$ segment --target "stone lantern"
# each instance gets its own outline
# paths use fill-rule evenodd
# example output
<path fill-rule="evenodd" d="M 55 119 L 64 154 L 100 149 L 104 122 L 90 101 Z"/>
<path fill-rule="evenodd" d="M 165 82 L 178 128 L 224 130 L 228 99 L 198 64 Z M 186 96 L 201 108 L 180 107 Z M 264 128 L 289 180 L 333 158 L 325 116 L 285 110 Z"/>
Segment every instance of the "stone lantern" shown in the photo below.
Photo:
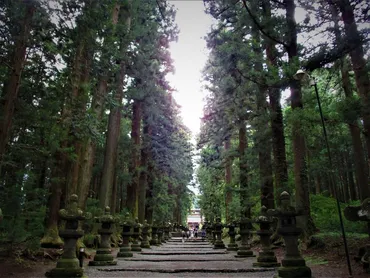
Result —
<path fill-rule="evenodd" d="M 141 249 L 140 245 L 138 241 L 140 236 L 141 230 L 142 225 L 139 222 L 138 218 L 136 218 L 134 223 L 133 226 L 133 231 L 132 235 L 133 241 L 131 245 L 131 250 L 134 251 L 141 251 Z"/>
<path fill-rule="evenodd" d="M 206 236 L 207 240 L 210 242 L 212 242 L 213 237 L 212 230 L 213 230 L 212 228 L 213 224 L 210 222 L 205 222 Z"/>
<path fill-rule="evenodd" d="M 236 226 L 234 222 L 231 222 L 228 226 L 229 230 L 228 232 L 230 239 L 230 243 L 228 245 L 227 250 L 230 251 L 236 251 L 238 250 L 238 246 L 235 242 L 236 231 L 235 230 Z"/>
<path fill-rule="evenodd" d="M 116 265 L 118 261 L 114 261 L 113 255 L 111 254 L 110 239 L 111 234 L 113 233 L 112 226 L 115 222 L 114 218 L 110 213 L 110 208 L 108 205 L 105 209 L 105 214 L 97 219 L 97 222 L 101 223 L 101 227 L 98 231 L 101 237 L 101 242 L 94 258 L 94 260 L 89 262 L 89 265 L 94 266 L 99 266 Z"/>
<path fill-rule="evenodd" d="M 163 242 L 163 225 L 162 227 L 159 223 L 157 226 L 157 245 L 161 245 Z"/>
<path fill-rule="evenodd" d="M 173 225 L 170 221 L 168 224 L 168 239 L 171 239 L 172 237 Z"/>
<path fill-rule="evenodd" d="M 147 223 L 147 220 L 145 220 L 143 225 L 142 228 L 142 239 L 140 247 L 143 248 L 151 248 L 149 243 L 148 236 L 151 231 L 151 225 Z"/>
<path fill-rule="evenodd" d="M 61 219 L 66 221 L 65 225 L 65 229 L 59 231 L 59 236 L 64 239 L 64 244 L 63 253 L 61 257 L 58 261 L 56 267 L 45 274 L 46 277 L 66 277 L 70 278 L 81 277 L 87 277 L 84 273 L 84 269 L 80 265 L 78 258 L 76 256 L 76 246 L 77 240 L 83 236 L 84 234 L 83 230 L 79 229 L 79 221 L 84 220 L 86 217 L 82 210 L 77 207 L 78 195 L 72 194 L 69 199 L 66 209 L 59 210 L 59 215 Z"/>
<path fill-rule="evenodd" d="M 247 216 L 249 216 L 249 208 L 245 209 L 243 214 L 244 214 L 239 223 L 240 227 L 241 243 L 240 247 L 239 248 L 235 257 L 254 257 L 253 251 L 251 250 L 249 240 L 251 226 L 252 228 L 251 219 Z"/>
<path fill-rule="evenodd" d="M 158 225 L 157 225 L 153 223 L 151 231 L 152 234 L 150 242 L 150 245 L 158 245 Z"/>
<path fill-rule="evenodd" d="M 282 262 L 282 266 L 278 268 L 278 277 L 301 278 L 307 278 L 311 277 L 311 269 L 307 267 L 305 261 L 301 255 L 298 246 L 298 236 L 302 233 L 302 229 L 296 226 L 296 216 L 304 215 L 304 211 L 301 209 L 297 209 L 291 205 L 290 200 L 290 196 L 288 192 L 285 191 L 281 193 L 280 198 L 281 205 L 280 209 L 271 209 L 267 211 L 269 215 L 278 217 L 280 221 L 280 226 L 278 229 L 278 233 L 283 237 L 285 244 L 285 256 Z"/>
<path fill-rule="evenodd" d="M 222 230 L 224 226 L 221 222 L 221 218 L 219 217 L 216 218 L 216 223 L 214 224 L 215 238 L 216 238 L 214 244 L 214 249 L 224 249 L 225 247 L 225 245 L 222 240 Z"/>
<path fill-rule="evenodd" d="M 132 251 L 131 253 L 131 248 L 130 243 L 129 241 L 132 234 L 132 231 L 131 231 L 133 224 L 131 220 L 130 215 L 129 213 L 126 213 L 125 218 L 121 225 L 122 227 L 122 245 L 118 254 L 117 253 L 117 257 L 132 257 L 133 255 Z"/>
<path fill-rule="evenodd" d="M 165 242 L 169 240 L 169 230 L 170 228 L 169 223 L 164 223 L 163 227 L 164 235 L 163 237 L 164 241 Z"/>
<path fill-rule="evenodd" d="M 270 239 L 272 232 L 270 228 L 272 223 L 274 222 L 272 217 L 267 214 L 267 208 L 264 206 L 261 207 L 261 212 L 260 216 L 256 219 L 255 223 L 259 224 L 260 228 L 256 233 L 260 236 L 261 246 L 262 244 L 262 249 L 257 258 L 257 262 L 252 264 L 253 266 L 262 267 L 276 267 L 281 265 L 278 263 L 274 252 L 271 247 L 271 243 Z"/>

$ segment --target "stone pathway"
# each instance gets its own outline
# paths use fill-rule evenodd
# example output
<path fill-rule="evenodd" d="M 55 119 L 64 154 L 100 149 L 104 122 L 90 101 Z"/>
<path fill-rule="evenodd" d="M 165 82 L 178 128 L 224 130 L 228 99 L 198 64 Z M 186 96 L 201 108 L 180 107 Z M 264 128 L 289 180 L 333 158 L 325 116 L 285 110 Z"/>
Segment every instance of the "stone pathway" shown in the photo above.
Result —
<path fill-rule="evenodd" d="M 228 252 L 225 250 L 213 249 L 213 246 L 205 242 L 199 240 L 189 241 L 182 243 L 181 238 L 173 238 L 160 246 L 154 246 L 150 249 L 145 249 L 141 252 L 136 252 L 132 258 L 118 258 L 118 262 L 116 266 L 102 267 L 85 266 L 85 271 L 88 277 L 272 277 L 275 272 L 274 268 L 256 268 L 251 265 L 257 258 L 234 258 L 235 252 Z"/>

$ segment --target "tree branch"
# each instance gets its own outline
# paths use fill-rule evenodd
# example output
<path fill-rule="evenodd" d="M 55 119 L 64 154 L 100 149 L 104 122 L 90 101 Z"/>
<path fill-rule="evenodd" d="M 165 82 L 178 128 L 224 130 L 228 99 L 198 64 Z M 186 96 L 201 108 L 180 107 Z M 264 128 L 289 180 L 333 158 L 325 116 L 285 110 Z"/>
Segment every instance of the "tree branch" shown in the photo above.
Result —
<path fill-rule="evenodd" d="M 264 35 L 268 38 L 277 43 L 282 45 L 286 48 L 288 48 L 288 45 L 267 33 L 261 25 L 253 15 L 246 2 L 246 0 L 242 0 L 244 6 L 249 15 L 254 23 L 263 35 Z"/>
<path fill-rule="evenodd" d="M 352 51 L 355 51 L 358 46 L 362 44 L 366 43 L 370 41 L 370 39 L 364 39 L 360 41 L 356 44 L 350 42 L 346 39 L 343 39 L 341 44 L 334 48 L 335 49 L 330 49 L 329 51 L 323 50 L 313 56 L 305 62 L 303 62 L 302 67 L 306 70 L 311 72 L 316 69 L 321 68 L 327 64 L 331 63 L 343 57 Z"/>
<path fill-rule="evenodd" d="M 156 3 L 158 7 L 160 13 L 163 20 L 164 22 L 165 20 L 165 18 L 160 5 L 159 2 L 159 0 L 156 0 Z"/>
<path fill-rule="evenodd" d="M 271 85 L 269 84 L 265 84 L 249 76 L 244 75 L 242 71 L 240 69 L 236 68 L 236 70 L 243 78 L 256 84 L 257 85 L 267 87 L 265 88 L 270 88 L 283 89 L 289 86 L 289 80 L 287 79 L 281 79 L 277 82 Z"/>

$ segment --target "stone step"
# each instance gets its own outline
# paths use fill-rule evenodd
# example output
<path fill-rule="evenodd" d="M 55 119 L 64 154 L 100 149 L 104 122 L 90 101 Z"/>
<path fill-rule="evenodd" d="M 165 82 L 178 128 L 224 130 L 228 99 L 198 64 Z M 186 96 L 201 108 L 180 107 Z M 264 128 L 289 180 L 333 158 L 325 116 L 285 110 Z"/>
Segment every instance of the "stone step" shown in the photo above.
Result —
<path fill-rule="evenodd" d="M 189 250 L 177 249 L 158 249 L 152 251 L 154 252 L 176 252 L 181 253 L 198 254 L 202 254 L 204 252 L 212 252 L 216 249 L 209 248 L 211 249 L 193 249 Z"/>
<path fill-rule="evenodd" d="M 178 248 L 185 249 L 205 249 L 209 248 L 211 249 L 214 247 L 210 245 L 200 245 L 202 246 L 195 245 L 183 246 L 175 245 L 173 246 L 165 245 L 163 246 L 159 246 L 160 248 L 169 249 L 174 248 L 174 249 Z"/>
<path fill-rule="evenodd" d="M 211 273 L 203 272 L 183 272 L 176 275 L 173 273 L 164 273 L 148 271 L 125 271 L 124 273 L 119 271 L 111 272 L 105 271 L 93 270 L 88 273 L 88 278 L 118 278 L 127 277 L 134 278 L 132 277 L 139 278 L 172 278 L 176 277 L 189 278 L 200 278 L 198 277 L 207 278 L 239 278 L 243 277 L 254 278 L 269 278 L 273 277 L 273 271 L 261 272 L 249 272 L 244 274 L 239 272 L 234 273 L 226 272 L 209 272 Z"/>
<path fill-rule="evenodd" d="M 161 261 L 156 261 L 155 263 L 144 261 L 119 261 L 119 265 L 106 268 L 108 267 L 100 267 L 99 270 L 102 271 L 146 271 L 153 272 L 170 273 L 193 272 L 223 272 L 227 273 L 232 272 L 234 273 L 239 272 L 239 273 L 246 272 L 258 272 L 273 271 L 275 268 L 256 268 L 252 267 L 252 260 L 245 261 L 228 261 L 227 264 L 222 264 L 218 261 L 209 261 L 205 262 L 197 261 L 192 261 L 184 264 L 184 261 L 174 261 L 170 263 Z"/>
<path fill-rule="evenodd" d="M 156 256 L 148 255 L 137 253 L 135 253 L 133 257 L 125 257 L 117 258 L 117 260 L 147 260 L 152 261 L 150 260 L 170 261 L 174 260 L 201 261 L 213 261 L 211 260 L 219 261 L 228 260 L 237 261 L 241 261 L 246 259 L 244 258 L 236 258 L 231 254 L 223 254 L 225 253 L 208 255 L 198 254 L 176 254 L 176 256 L 172 255 L 164 255 Z"/>
<path fill-rule="evenodd" d="M 190 240 L 185 239 L 184 243 L 189 242 L 199 244 L 211 244 L 207 241 L 205 241 L 193 239 L 188 239 Z M 167 243 L 182 243 L 182 239 L 178 239 L 174 240 L 169 240 L 165 242 Z"/>
<path fill-rule="evenodd" d="M 188 244 L 205 245 L 211 245 L 211 243 L 204 241 L 205 242 L 201 241 L 187 241 L 185 240 L 184 242 L 180 241 L 167 241 L 166 244 L 179 245 Z"/>
<path fill-rule="evenodd" d="M 147 255 L 191 255 L 195 253 L 191 251 L 185 251 L 179 250 L 181 251 L 157 251 L 147 252 L 145 251 L 138 254 Z M 221 250 L 219 251 L 197 251 L 196 255 L 205 255 L 222 254 L 226 254 L 229 252 L 225 251 L 221 251 Z"/>
<path fill-rule="evenodd" d="M 162 258 L 165 256 L 163 256 L 156 258 L 121 258 L 123 259 L 118 258 L 119 260 L 132 261 L 138 261 L 157 262 L 172 262 L 176 261 L 191 262 L 195 261 L 196 262 L 200 262 L 217 261 L 221 262 L 230 261 L 236 261 L 236 259 L 230 258 L 226 258 L 222 257 L 218 258 L 193 258 L 195 257 L 190 255 L 188 256 L 185 255 L 180 257 L 174 258 L 172 256 L 167 258 Z"/>

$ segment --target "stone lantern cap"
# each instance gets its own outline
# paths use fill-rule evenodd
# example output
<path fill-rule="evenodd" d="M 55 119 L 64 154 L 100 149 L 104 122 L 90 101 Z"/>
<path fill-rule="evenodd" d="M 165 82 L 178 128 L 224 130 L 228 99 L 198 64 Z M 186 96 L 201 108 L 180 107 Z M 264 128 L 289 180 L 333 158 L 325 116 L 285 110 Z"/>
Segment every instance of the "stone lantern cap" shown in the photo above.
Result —
<path fill-rule="evenodd" d="M 225 226 L 221 223 L 221 218 L 219 217 L 216 218 L 216 223 L 214 224 L 214 228 L 217 229 L 221 229 Z"/>
<path fill-rule="evenodd" d="M 82 220 L 86 219 L 87 215 L 80 209 L 79 209 L 77 205 L 78 197 L 76 194 L 72 194 L 69 199 L 69 202 L 65 209 L 63 209 L 59 210 L 59 215 L 62 220 L 70 221 L 74 221 Z"/>
<path fill-rule="evenodd" d="M 122 220 L 122 225 L 128 226 L 132 226 L 134 224 L 129 212 L 127 212 L 124 217 L 123 222 Z"/>
<path fill-rule="evenodd" d="M 144 220 L 143 228 L 149 228 L 152 226 L 146 221 L 148 220 Z"/>
<path fill-rule="evenodd" d="M 141 228 L 143 225 L 140 223 L 139 222 L 138 218 L 135 218 L 133 225 L 134 228 Z"/>
<path fill-rule="evenodd" d="M 273 223 L 274 222 L 272 217 L 268 215 L 267 210 L 268 209 L 264 206 L 262 206 L 261 209 L 260 215 L 256 218 L 255 223 L 260 224 L 267 223 L 265 224 L 269 223 Z"/>
<path fill-rule="evenodd" d="M 281 193 L 280 198 L 281 204 L 280 208 L 276 209 L 270 209 L 267 211 L 268 215 L 273 216 L 293 217 L 296 216 L 304 215 L 305 213 L 304 209 L 300 208 L 297 208 L 291 205 L 290 196 L 291 195 L 287 192 L 285 191 Z"/>
<path fill-rule="evenodd" d="M 107 206 L 105 208 L 104 214 L 96 219 L 98 220 L 97 221 L 101 223 L 115 223 L 116 221 L 114 217 L 110 214 L 110 208 L 111 207 Z"/>

